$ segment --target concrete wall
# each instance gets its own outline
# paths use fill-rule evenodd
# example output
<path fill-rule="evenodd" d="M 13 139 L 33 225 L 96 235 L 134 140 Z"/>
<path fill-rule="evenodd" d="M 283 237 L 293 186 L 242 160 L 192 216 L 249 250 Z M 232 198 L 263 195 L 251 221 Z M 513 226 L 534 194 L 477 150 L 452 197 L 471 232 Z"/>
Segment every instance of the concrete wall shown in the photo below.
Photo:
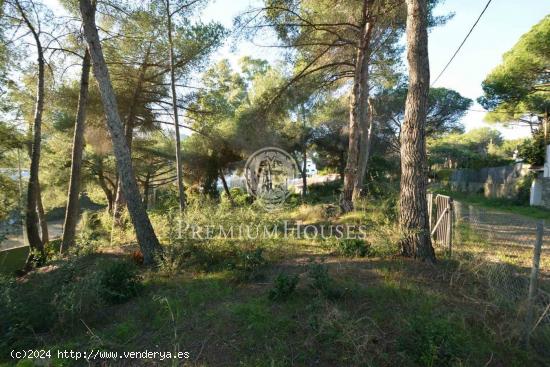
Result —
<path fill-rule="evenodd" d="M 542 204 L 542 175 L 538 175 L 540 176 L 536 178 L 532 181 L 530 193 L 530 206 L 541 206 Z"/>
<path fill-rule="evenodd" d="M 537 180 L 540 180 L 541 192 L 541 196 L 540 205 L 548 209 L 550 209 L 550 178 L 546 177 L 544 177 Z"/>
<path fill-rule="evenodd" d="M 482 193 L 484 196 L 494 198 L 514 198 L 517 194 L 517 184 L 520 179 L 528 173 L 529 166 L 522 163 L 516 163 L 512 165 L 496 167 L 488 167 L 476 170 L 470 169 L 459 169 L 452 172 L 450 183 L 451 187 L 454 191 L 473 193 Z"/>

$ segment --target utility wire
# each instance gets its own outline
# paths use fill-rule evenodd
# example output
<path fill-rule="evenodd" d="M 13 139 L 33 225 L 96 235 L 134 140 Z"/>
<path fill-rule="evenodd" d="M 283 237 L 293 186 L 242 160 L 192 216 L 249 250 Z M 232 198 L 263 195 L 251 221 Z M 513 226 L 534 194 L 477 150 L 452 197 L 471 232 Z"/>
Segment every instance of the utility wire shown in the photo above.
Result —
<path fill-rule="evenodd" d="M 482 11 L 477 19 L 467 34 L 464 39 L 455 52 L 443 69 L 431 84 L 432 87 L 438 80 L 446 70 L 452 62 L 462 47 L 465 43 L 476 26 L 487 9 L 492 0 L 489 0 Z"/>

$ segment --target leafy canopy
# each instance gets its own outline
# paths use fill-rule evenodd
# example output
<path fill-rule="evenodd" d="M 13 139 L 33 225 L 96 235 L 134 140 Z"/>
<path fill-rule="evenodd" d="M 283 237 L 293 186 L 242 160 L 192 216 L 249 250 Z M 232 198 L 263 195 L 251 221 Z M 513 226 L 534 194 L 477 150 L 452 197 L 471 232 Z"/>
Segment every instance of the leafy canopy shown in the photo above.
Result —
<path fill-rule="evenodd" d="M 492 111 L 487 116 L 487 120 L 501 122 L 521 119 L 524 115 L 532 113 L 541 115 L 550 111 L 550 15 L 548 15 L 531 29 L 528 33 L 524 34 L 512 49 L 504 54 L 502 63 L 493 70 L 482 83 L 484 95 L 477 100 L 483 107 Z"/>

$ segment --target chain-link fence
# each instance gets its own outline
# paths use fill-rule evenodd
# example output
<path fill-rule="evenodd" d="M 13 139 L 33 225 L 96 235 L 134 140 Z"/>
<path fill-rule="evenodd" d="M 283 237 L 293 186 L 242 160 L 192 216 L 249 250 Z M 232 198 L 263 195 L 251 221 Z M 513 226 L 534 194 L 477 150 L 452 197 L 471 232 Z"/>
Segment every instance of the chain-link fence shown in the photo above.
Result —
<path fill-rule="evenodd" d="M 539 347 L 546 350 L 544 354 L 550 354 L 550 221 L 545 225 L 544 221 L 508 212 L 491 209 L 454 201 L 453 206 L 454 227 L 452 239 L 453 247 L 452 259 L 460 260 L 471 269 L 485 285 L 486 297 L 504 312 L 508 309 L 516 318 L 514 330 L 522 341 Z"/>

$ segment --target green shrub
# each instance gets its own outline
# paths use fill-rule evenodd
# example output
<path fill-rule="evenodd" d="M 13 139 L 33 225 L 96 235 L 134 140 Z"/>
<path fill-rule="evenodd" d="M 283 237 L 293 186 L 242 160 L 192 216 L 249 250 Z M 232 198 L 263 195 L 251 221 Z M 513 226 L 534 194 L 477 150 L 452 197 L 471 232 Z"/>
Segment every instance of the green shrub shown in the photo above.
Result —
<path fill-rule="evenodd" d="M 343 181 L 338 180 L 329 182 L 309 185 L 308 189 L 307 200 L 308 202 L 313 203 L 324 201 L 327 199 L 336 199 L 339 195 L 341 190 L 342 182 Z"/>
<path fill-rule="evenodd" d="M 275 278 L 274 286 L 269 293 L 268 298 L 273 301 L 279 301 L 288 299 L 295 290 L 298 283 L 299 279 L 298 275 L 289 276 L 285 274 L 281 273 Z"/>
<path fill-rule="evenodd" d="M 159 272 L 165 275 L 173 275 L 178 273 L 190 259 L 190 252 L 188 248 L 180 241 L 176 241 L 173 243 L 171 243 L 163 247 L 162 255 L 157 258 L 158 268 Z"/>
<path fill-rule="evenodd" d="M 133 264 L 120 261 L 111 261 L 98 264 L 87 258 L 72 258 L 71 261 L 60 261 L 59 266 L 46 272 L 37 272 L 29 274 L 23 282 L 11 277 L 0 276 L 0 360 L 5 357 L 5 352 L 13 349 L 30 348 L 37 345 L 36 335 L 55 331 L 59 333 L 59 329 L 79 325 L 82 319 L 90 320 L 98 315 L 98 311 L 107 303 L 120 303 L 136 295 L 141 285 Z"/>
<path fill-rule="evenodd" d="M 141 287 L 139 276 L 138 276 L 136 267 L 131 263 L 123 261 L 116 261 L 118 262 L 109 263 L 99 272 L 99 293 L 101 298 L 108 303 L 113 304 L 117 304 L 125 302 L 138 294 Z"/>
<path fill-rule="evenodd" d="M 349 257 L 365 257 L 371 255 L 371 246 L 362 239 L 342 239 L 337 242 L 337 249 L 338 253 L 342 256 Z"/>
<path fill-rule="evenodd" d="M 263 257 L 264 248 L 257 248 L 253 250 L 245 250 L 239 252 L 239 262 L 236 269 L 240 270 L 241 276 L 244 280 L 251 280 L 258 279 L 261 275 L 261 271 L 267 264 L 267 260 Z"/>
<path fill-rule="evenodd" d="M 52 260 L 58 258 L 60 251 L 61 243 L 61 239 L 53 239 L 55 240 L 51 240 L 44 245 L 44 249 L 47 261 L 48 260 Z"/>
<path fill-rule="evenodd" d="M 545 139 L 543 131 L 537 131 L 532 138 L 526 139 L 519 145 L 518 150 L 519 156 L 524 159 L 526 163 L 537 166 L 541 166 L 545 164 L 546 144 Z"/>
<path fill-rule="evenodd" d="M 380 206 L 380 210 L 383 214 L 385 219 L 385 224 L 395 223 L 398 218 L 398 196 L 392 195 L 381 201 Z"/>
<path fill-rule="evenodd" d="M 54 294 L 52 303 L 56 306 L 55 307 L 59 324 L 63 326 L 72 325 L 78 322 L 81 317 L 94 314 L 104 304 L 103 300 L 100 296 L 101 292 L 101 286 L 98 273 L 92 272 L 77 280 L 69 282 L 60 286 L 58 291 Z"/>
<path fill-rule="evenodd" d="M 452 174 L 454 170 L 453 169 L 443 168 L 434 172 L 434 175 L 437 181 L 444 181 L 446 182 L 451 180 Z"/>
<path fill-rule="evenodd" d="M 342 292 L 338 289 L 334 281 L 330 276 L 328 272 L 328 267 L 322 264 L 315 263 L 310 265 L 308 271 L 308 275 L 311 280 L 310 286 L 314 290 L 320 295 L 332 300 L 340 298 L 342 296 Z"/>
<path fill-rule="evenodd" d="M 407 328 L 404 332 L 398 339 L 399 348 L 402 350 L 418 364 L 424 366 L 450 366 L 455 365 L 459 366 L 463 365 L 460 358 L 464 358 L 467 350 L 468 350 L 467 339 L 458 327 L 449 320 L 430 315 L 428 316 L 415 316 L 411 319 Z"/>
<path fill-rule="evenodd" d="M 229 190 L 234 204 L 238 206 L 243 206 L 248 205 L 252 203 L 252 198 L 246 191 L 246 190 L 240 188 L 234 187 Z M 226 198 L 225 191 L 222 195 L 222 198 Z"/>
<path fill-rule="evenodd" d="M 332 181 L 323 183 L 309 185 L 308 189 L 310 194 L 313 194 L 319 196 L 332 196 L 336 194 L 341 188 L 342 184 L 341 180 Z"/>
<path fill-rule="evenodd" d="M 37 343 L 34 335 L 47 332 L 53 328 L 58 317 L 58 311 L 52 301 L 59 289 L 73 278 L 72 268 L 60 267 L 47 274 L 31 273 L 24 282 L 18 281 L 12 277 L 0 276 L 0 360 L 4 357 L 9 358 L 5 355 L 10 349 L 27 348 Z"/>
<path fill-rule="evenodd" d="M 184 240 L 189 243 L 184 243 L 172 245 L 175 249 L 167 251 L 168 259 L 172 264 L 173 268 L 180 266 L 184 267 L 187 266 L 193 267 L 198 270 L 207 272 L 225 270 L 235 270 L 238 263 L 238 251 L 232 246 L 228 244 L 222 244 L 221 241 L 213 241 L 205 242 Z"/>
<path fill-rule="evenodd" d="M 531 186 L 532 182 L 535 178 L 537 174 L 531 173 L 527 175 L 522 177 L 517 181 L 516 186 L 517 194 L 514 200 L 515 203 L 521 205 L 529 205 Z"/>
<path fill-rule="evenodd" d="M 33 268 L 37 268 L 42 266 L 46 264 L 47 260 L 47 256 L 45 251 L 44 253 L 44 257 L 43 255 L 38 249 L 34 248 L 30 248 L 29 251 L 29 256 L 32 255 L 31 266 Z"/>
<path fill-rule="evenodd" d="M 15 279 L 11 277 L 0 275 L 0 316 L 0 350 L 0 357 L 8 357 L 7 352 L 11 348 L 19 346 L 25 346 L 27 336 L 32 327 L 24 316 L 25 312 L 28 307 L 20 302 L 21 295 L 19 294 L 17 285 Z"/>
<path fill-rule="evenodd" d="M 75 241 L 76 245 L 71 250 L 72 253 L 78 256 L 88 255 L 96 252 L 101 242 L 108 242 L 110 239 L 110 227 L 112 219 L 109 213 L 105 210 L 104 212 L 96 212 L 84 211 L 81 218 Z"/>

